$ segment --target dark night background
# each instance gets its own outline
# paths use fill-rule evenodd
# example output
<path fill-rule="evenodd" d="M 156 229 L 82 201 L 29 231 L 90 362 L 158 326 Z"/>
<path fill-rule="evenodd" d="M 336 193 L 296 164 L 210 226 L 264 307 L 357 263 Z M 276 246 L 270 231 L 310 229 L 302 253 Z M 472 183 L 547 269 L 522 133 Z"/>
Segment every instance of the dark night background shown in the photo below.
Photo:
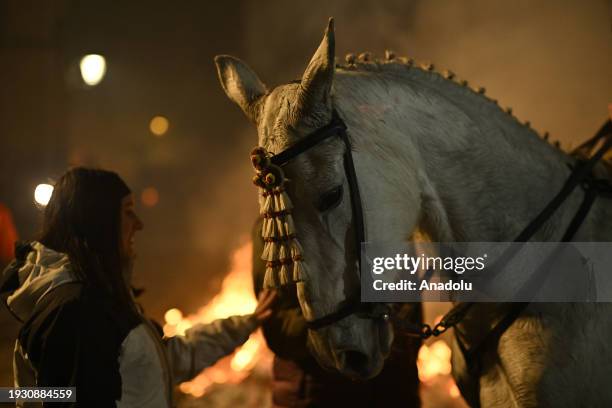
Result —
<path fill-rule="evenodd" d="M 320 41 L 328 16 L 336 17 L 337 56 L 342 59 L 346 52 L 370 51 L 380 56 L 386 48 L 449 69 L 476 85 L 481 85 L 504 106 L 512 106 L 516 115 L 541 131 L 547 130 L 567 148 L 591 136 L 607 117 L 607 104 L 612 102 L 612 63 L 611 2 L 602 0 L 489 2 L 485 0 L 453 1 L 272 1 L 45 1 L 0 0 L 0 201 L 12 210 L 21 239 L 34 237 L 41 216 L 32 199 L 35 185 L 57 178 L 72 163 L 113 169 L 123 176 L 138 197 L 147 186 L 159 190 L 159 202 L 156 206 L 138 208 L 146 228 L 137 238 L 139 258 L 136 268 L 137 283 L 147 289 L 142 301 L 150 315 L 161 320 L 164 311 L 174 306 L 192 312 L 218 291 L 231 252 L 249 232 L 257 211 L 256 191 L 252 184 L 248 153 L 256 142 L 255 129 L 225 96 L 218 84 L 213 58 L 217 54 L 233 54 L 248 62 L 269 87 L 299 77 Z M 78 73 L 78 60 L 89 52 L 105 55 L 108 73 L 98 87 L 84 87 Z M 156 114 L 167 117 L 171 125 L 165 137 L 154 137 L 149 130 L 149 122 Z M 4 338 L 13 338 L 15 333 L 3 310 L 0 319 Z M 0 353 L 4 360 L 11 354 Z"/>

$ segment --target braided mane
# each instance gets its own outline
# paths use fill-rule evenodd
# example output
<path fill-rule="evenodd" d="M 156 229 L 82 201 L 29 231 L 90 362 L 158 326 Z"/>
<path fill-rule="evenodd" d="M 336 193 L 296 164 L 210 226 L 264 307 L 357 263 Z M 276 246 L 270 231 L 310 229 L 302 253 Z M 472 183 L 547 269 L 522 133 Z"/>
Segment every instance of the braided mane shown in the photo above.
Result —
<path fill-rule="evenodd" d="M 384 59 L 375 58 L 368 52 L 364 52 L 357 55 L 351 53 L 345 56 L 345 64 L 336 63 L 336 69 L 343 71 L 379 72 L 390 73 L 396 73 L 408 70 L 417 70 L 422 73 L 437 77 L 455 84 L 465 89 L 469 93 L 477 95 L 482 98 L 487 102 L 495 104 L 497 107 L 508 115 L 516 122 L 524 126 L 537 136 L 556 148 L 562 150 L 559 141 L 550 141 L 548 131 L 541 134 L 531 127 L 530 121 L 521 121 L 514 115 L 511 107 L 502 108 L 496 99 L 491 98 L 487 95 L 484 87 L 478 86 L 471 86 L 467 80 L 458 78 L 455 73 L 447 69 L 440 71 L 436 70 L 434 64 L 430 62 L 418 62 L 408 57 L 397 57 L 394 52 L 386 50 Z"/>

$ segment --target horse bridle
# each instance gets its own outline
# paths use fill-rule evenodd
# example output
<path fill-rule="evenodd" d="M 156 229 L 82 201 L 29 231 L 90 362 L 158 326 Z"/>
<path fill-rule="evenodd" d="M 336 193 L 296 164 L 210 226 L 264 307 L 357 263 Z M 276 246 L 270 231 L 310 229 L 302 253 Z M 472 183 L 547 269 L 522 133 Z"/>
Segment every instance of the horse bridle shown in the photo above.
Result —
<path fill-rule="evenodd" d="M 309 134 L 288 148 L 270 158 L 270 162 L 277 166 L 284 166 L 293 159 L 331 137 L 338 137 L 343 141 L 345 148 L 343 159 L 344 169 L 348 184 L 353 217 L 354 241 L 358 265 L 361 266 L 361 245 L 365 240 L 365 229 L 362 204 L 356 173 L 351 151 L 352 147 L 347 132 L 347 127 L 334 108 L 331 121 L 326 125 Z M 360 292 L 341 302 L 337 310 L 314 320 L 307 321 L 308 329 L 316 330 L 337 322 L 353 314 L 366 318 L 389 320 L 389 314 L 388 309 L 385 305 L 369 303 L 360 303 Z"/>

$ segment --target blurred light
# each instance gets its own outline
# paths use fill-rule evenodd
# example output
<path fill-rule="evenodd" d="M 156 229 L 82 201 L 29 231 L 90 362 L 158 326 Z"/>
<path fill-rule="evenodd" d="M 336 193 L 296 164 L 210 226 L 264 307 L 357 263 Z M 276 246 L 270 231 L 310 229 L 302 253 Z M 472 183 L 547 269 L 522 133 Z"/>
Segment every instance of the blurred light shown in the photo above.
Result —
<path fill-rule="evenodd" d="M 240 371 L 251 370 L 257 362 L 255 358 L 259 349 L 260 344 L 257 338 L 251 337 L 235 354 L 231 361 L 230 366 L 234 371 Z"/>
<path fill-rule="evenodd" d="M 449 375 L 451 372 L 451 350 L 444 340 L 439 340 L 429 345 L 423 344 L 419 350 L 417 362 L 418 374 L 420 380 L 425 383 L 429 382 L 439 375 Z"/>
<path fill-rule="evenodd" d="M 157 136 L 163 136 L 167 132 L 169 127 L 169 123 L 168 119 L 163 116 L 156 116 L 152 118 L 149 126 L 152 133 Z"/>
<path fill-rule="evenodd" d="M 141 196 L 141 200 L 144 205 L 148 207 L 152 207 L 156 205 L 158 203 L 159 199 L 159 194 L 157 190 L 153 187 L 147 187 L 142 191 Z"/>
<path fill-rule="evenodd" d="M 38 205 L 45 206 L 47 205 L 50 199 L 53 192 L 54 187 L 49 184 L 40 184 L 35 188 L 34 197 L 35 201 Z"/>
<path fill-rule="evenodd" d="M 458 398 L 460 395 L 460 391 L 455 383 L 451 380 L 449 387 L 449 395 L 453 398 Z"/>
<path fill-rule="evenodd" d="M 178 309 L 177 308 L 173 308 L 171 309 L 170 309 L 165 313 L 164 318 L 166 322 L 167 323 L 171 325 L 176 325 L 182 320 L 183 316 L 182 312 Z"/>
<path fill-rule="evenodd" d="M 90 86 L 94 86 L 101 82 L 106 72 L 106 62 L 104 57 L 100 55 L 95 54 L 91 54 L 83 57 L 80 62 L 80 69 L 83 80 L 86 84 Z"/>
<path fill-rule="evenodd" d="M 184 335 L 186 331 L 190 329 L 193 325 L 194 324 L 188 321 L 182 320 L 176 326 L 176 333 L 180 335 Z"/>

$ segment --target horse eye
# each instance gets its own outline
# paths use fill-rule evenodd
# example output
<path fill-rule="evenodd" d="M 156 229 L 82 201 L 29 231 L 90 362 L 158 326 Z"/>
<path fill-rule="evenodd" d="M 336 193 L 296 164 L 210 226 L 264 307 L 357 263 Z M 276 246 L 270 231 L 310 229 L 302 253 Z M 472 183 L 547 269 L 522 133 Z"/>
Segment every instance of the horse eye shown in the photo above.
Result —
<path fill-rule="evenodd" d="M 338 206 L 342 200 L 343 190 L 342 184 L 322 194 L 319 198 L 316 204 L 316 207 L 319 212 L 324 212 L 328 210 L 332 209 Z"/>

